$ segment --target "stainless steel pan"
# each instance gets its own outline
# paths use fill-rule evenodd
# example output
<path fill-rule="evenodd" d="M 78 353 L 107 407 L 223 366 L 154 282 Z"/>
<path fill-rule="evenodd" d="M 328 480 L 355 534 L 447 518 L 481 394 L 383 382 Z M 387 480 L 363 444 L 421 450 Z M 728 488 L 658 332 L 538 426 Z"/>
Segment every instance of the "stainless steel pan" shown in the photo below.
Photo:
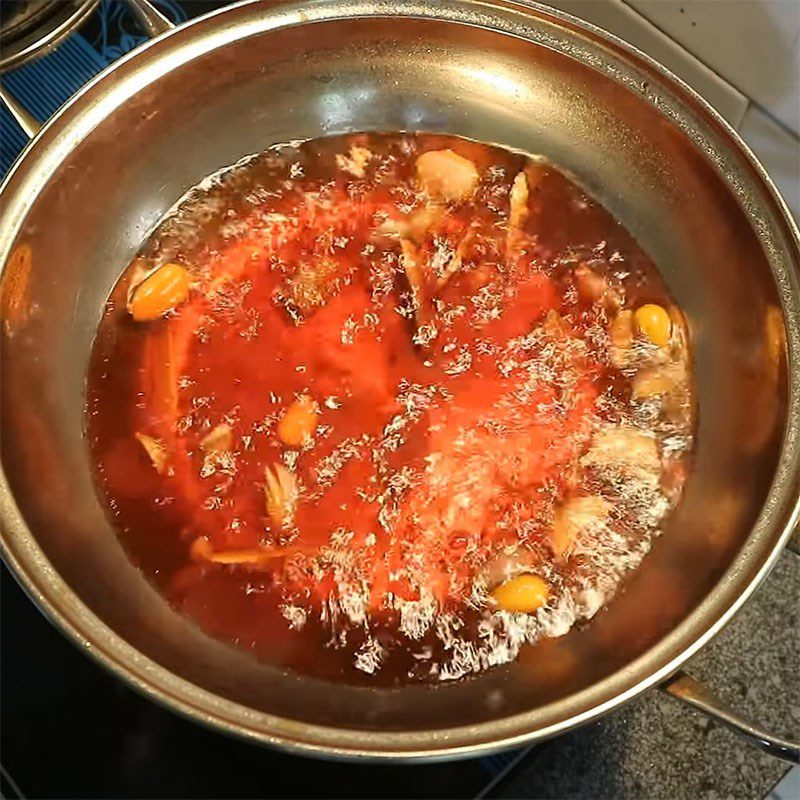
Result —
<path fill-rule="evenodd" d="M 546 7 L 501 0 L 320 0 L 307 4 L 241 3 L 160 35 L 91 82 L 44 126 L 12 169 L 1 190 L 0 251 L 2 278 L 2 479 L 0 483 L 3 556 L 34 600 L 62 629 L 100 662 L 148 695 L 197 720 L 258 741 L 310 752 L 356 757 L 436 757 L 472 754 L 548 737 L 595 718 L 668 679 L 731 618 L 773 566 L 800 515 L 800 247 L 797 229 L 766 173 L 731 129 L 701 98 L 655 63 L 614 37 Z M 653 552 L 619 598 L 587 627 L 554 643 L 555 652 L 572 654 L 572 666 L 559 671 L 553 658 L 523 657 L 516 663 L 461 683 L 387 691 L 328 685 L 274 669 L 210 639 L 168 607 L 125 558 L 94 491 L 84 438 L 84 382 L 89 350 L 104 298 L 155 222 L 185 190 L 204 176 L 276 141 L 367 129 L 444 131 L 545 155 L 572 174 L 625 223 L 655 260 L 689 318 L 698 380 L 699 434 L 694 470 L 683 501 Z M 690 679 L 680 674 L 666 685 L 673 694 L 722 712 Z M 771 751 L 796 759 L 798 747 L 724 715 Z M 143 2 L 136 1 L 154 35 L 169 26 Z"/>

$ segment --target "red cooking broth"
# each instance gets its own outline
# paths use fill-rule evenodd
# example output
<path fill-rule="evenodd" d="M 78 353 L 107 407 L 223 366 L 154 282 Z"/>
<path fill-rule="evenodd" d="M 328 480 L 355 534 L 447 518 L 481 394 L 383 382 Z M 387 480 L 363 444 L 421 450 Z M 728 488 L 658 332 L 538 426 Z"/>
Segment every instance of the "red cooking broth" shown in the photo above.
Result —
<path fill-rule="evenodd" d="M 96 338 L 88 379 L 88 434 L 100 488 L 128 554 L 173 605 L 210 633 L 282 666 L 327 678 L 375 682 L 453 679 L 512 659 L 523 643 L 561 634 L 609 600 L 626 572 L 637 565 L 680 491 L 693 424 L 681 317 L 651 261 L 621 225 L 552 165 L 495 147 L 435 135 L 374 134 L 328 138 L 273 148 L 203 182 L 161 223 L 113 292 Z M 142 276 L 168 262 L 184 266 L 191 283 L 188 299 L 159 319 L 135 322 L 126 307 Z M 656 348 L 631 320 L 624 358 L 613 342 L 614 323 L 648 302 L 670 311 L 671 343 Z M 473 169 L 478 183 L 461 197 L 446 197 L 420 173 L 419 155 L 451 150 L 443 168 Z M 574 497 L 592 497 L 599 512 L 568 553 L 559 553 L 553 531 Z M 548 589 L 540 609 L 518 612 L 504 607 L 497 587 L 534 574 Z M 309 411 L 313 434 L 298 446 L 282 438 L 282 420 L 293 403 Z M 623 434 L 642 450 L 642 462 L 624 461 L 615 443 Z M 519 174 L 527 187 L 524 204 L 510 192 Z"/>

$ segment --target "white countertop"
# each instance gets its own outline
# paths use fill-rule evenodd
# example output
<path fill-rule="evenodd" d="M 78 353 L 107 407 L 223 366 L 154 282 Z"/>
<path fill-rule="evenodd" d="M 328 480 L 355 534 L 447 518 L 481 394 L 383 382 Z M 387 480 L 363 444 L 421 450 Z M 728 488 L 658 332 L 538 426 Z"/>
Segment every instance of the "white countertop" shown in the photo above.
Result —
<path fill-rule="evenodd" d="M 800 41 L 800 0 L 549 0 L 549 4 L 582 18 L 623 38 L 662 63 L 699 92 L 737 129 L 764 165 L 780 190 L 796 219 L 800 221 Z"/>

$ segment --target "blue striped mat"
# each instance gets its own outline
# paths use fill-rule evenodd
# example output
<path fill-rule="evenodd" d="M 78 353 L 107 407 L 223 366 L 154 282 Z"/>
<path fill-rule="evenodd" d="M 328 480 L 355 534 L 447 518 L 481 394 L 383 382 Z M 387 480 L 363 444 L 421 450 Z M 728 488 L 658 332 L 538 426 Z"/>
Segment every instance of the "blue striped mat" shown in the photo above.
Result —
<path fill-rule="evenodd" d="M 92 22 L 99 31 L 91 41 L 81 33 L 71 35 L 53 51 L 2 75 L 2 83 L 12 96 L 39 121 L 45 121 L 70 97 L 99 72 L 122 55 L 147 39 L 139 31 L 136 23 L 128 14 L 126 6 L 118 0 L 103 0 Z M 0 105 L 0 177 L 5 174 L 26 143 L 26 137 L 6 108 Z M 175 22 L 184 22 L 188 16 L 175 0 L 161 0 L 157 4 L 166 15 Z"/>

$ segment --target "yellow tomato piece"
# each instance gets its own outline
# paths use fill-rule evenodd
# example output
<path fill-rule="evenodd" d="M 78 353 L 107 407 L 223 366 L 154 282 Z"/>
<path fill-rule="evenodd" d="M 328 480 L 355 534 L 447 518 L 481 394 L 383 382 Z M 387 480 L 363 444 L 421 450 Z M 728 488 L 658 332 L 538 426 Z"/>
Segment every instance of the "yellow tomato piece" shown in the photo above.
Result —
<path fill-rule="evenodd" d="M 634 315 L 637 331 L 649 341 L 659 347 L 665 346 L 670 340 L 672 325 L 668 311 L 658 304 L 645 304 L 636 310 Z"/>
<path fill-rule="evenodd" d="M 316 430 L 319 408 L 315 400 L 309 395 L 301 395 L 288 407 L 278 423 L 277 429 L 278 437 L 286 446 L 294 448 L 300 447 L 308 443 Z"/>
<path fill-rule="evenodd" d="M 500 608 L 506 611 L 524 613 L 533 613 L 547 602 L 549 591 L 547 583 L 538 576 L 530 574 L 524 574 L 509 580 L 495 588 L 492 593 L 492 597 Z"/>
<path fill-rule="evenodd" d="M 189 278 L 186 269 L 178 264 L 168 263 L 160 267 L 141 282 L 134 291 L 129 304 L 129 310 L 135 321 L 144 321 L 155 320 L 184 302 L 188 298 L 189 288 Z"/>

